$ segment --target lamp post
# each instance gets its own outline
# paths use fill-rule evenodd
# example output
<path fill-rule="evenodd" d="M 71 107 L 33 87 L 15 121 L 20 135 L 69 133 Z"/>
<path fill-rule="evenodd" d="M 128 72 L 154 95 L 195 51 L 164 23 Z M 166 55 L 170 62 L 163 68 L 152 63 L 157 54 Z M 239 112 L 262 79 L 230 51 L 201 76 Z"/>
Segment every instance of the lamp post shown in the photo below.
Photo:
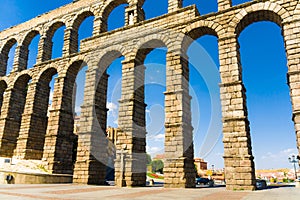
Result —
<path fill-rule="evenodd" d="M 294 156 L 296 155 L 293 155 L 287 159 L 290 161 L 288 162 L 293 163 L 294 169 L 295 177 L 296 181 L 298 179 L 296 169 L 296 163 L 298 163 L 298 159 Z"/>

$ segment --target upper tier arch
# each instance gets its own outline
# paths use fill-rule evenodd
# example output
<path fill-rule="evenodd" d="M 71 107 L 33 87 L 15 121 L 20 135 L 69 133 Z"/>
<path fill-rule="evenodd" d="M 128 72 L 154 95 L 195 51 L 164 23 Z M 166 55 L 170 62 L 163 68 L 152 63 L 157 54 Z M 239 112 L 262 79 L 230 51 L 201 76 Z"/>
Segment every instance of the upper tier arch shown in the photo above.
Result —
<path fill-rule="evenodd" d="M 108 22 L 108 18 L 111 12 L 118 6 L 122 4 L 130 4 L 130 0 L 109 0 L 102 8 L 100 12 L 100 15 L 102 19 L 101 27 L 101 32 L 106 32 L 107 30 Z M 123 19 L 124 21 L 124 18 Z"/>
<path fill-rule="evenodd" d="M 109 47 L 105 49 L 101 52 L 104 52 L 100 54 L 100 59 L 97 66 L 99 66 L 97 67 L 103 70 L 106 70 L 109 65 L 116 59 L 127 54 L 126 49 L 120 45 L 116 45 Z"/>
<path fill-rule="evenodd" d="M 222 37 L 222 36 L 226 35 L 226 33 L 224 27 L 218 23 L 213 21 L 208 21 L 200 20 L 202 21 L 198 21 L 191 24 L 184 29 L 183 28 L 182 32 L 184 35 L 181 45 L 183 54 L 184 53 L 185 55 L 187 51 L 192 42 L 197 39 L 205 35 L 212 35 L 217 37 L 218 38 Z"/>
<path fill-rule="evenodd" d="M 80 26 L 85 19 L 92 16 L 94 17 L 96 16 L 94 12 L 88 9 L 86 10 L 85 10 L 81 12 L 75 16 L 73 21 L 69 24 L 71 24 L 71 28 L 75 31 L 77 32 Z"/>
<path fill-rule="evenodd" d="M 260 2 L 262 3 L 255 4 L 246 8 L 241 10 L 238 14 L 236 14 L 229 24 L 228 31 L 228 32 L 236 34 L 237 36 L 249 25 L 255 22 L 262 21 L 270 21 L 276 23 L 279 27 L 280 25 L 281 28 L 283 23 L 289 20 L 290 16 L 291 16 L 289 12 L 279 5 L 275 3 L 265 2 Z"/>
<path fill-rule="evenodd" d="M 165 47 L 169 50 L 172 49 L 172 40 L 166 36 L 161 34 L 154 34 L 156 35 L 151 35 L 147 36 L 138 42 L 135 46 L 131 55 L 132 55 L 131 60 L 134 56 L 134 58 L 137 64 L 142 64 L 148 53 L 152 51 L 153 49 L 161 47 Z"/>
<path fill-rule="evenodd" d="M 8 40 L 1 49 L 0 54 L 0 76 L 5 76 L 7 72 L 7 65 L 9 53 L 10 49 L 16 44 L 18 44 L 17 40 L 14 38 L 12 38 Z"/>

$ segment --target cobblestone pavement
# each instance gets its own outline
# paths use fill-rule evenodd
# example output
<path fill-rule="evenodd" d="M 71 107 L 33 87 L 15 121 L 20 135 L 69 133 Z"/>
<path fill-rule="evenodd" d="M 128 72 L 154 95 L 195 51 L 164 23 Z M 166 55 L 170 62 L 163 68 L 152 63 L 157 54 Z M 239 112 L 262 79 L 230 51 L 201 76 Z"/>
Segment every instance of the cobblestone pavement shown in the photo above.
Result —
<path fill-rule="evenodd" d="M 126 199 L 134 199 L 153 200 L 157 199 L 162 200 L 173 199 L 198 200 L 202 199 L 209 200 L 246 200 L 255 199 L 271 200 L 282 199 L 288 197 L 289 200 L 299 200 L 300 194 L 300 188 L 290 187 L 286 187 L 270 188 L 265 190 L 255 191 L 226 191 L 224 187 L 206 188 L 182 189 L 167 189 L 160 187 L 129 188 L 119 188 L 111 186 L 95 186 L 64 184 L 56 184 L 54 185 L 0 185 L 0 199 L 3 200 L 17 199 L 28 200 L 36 199 L 57 200 L 78 200 L 99 199 L 103 200 L 107 199 L 111 200 Z"/>

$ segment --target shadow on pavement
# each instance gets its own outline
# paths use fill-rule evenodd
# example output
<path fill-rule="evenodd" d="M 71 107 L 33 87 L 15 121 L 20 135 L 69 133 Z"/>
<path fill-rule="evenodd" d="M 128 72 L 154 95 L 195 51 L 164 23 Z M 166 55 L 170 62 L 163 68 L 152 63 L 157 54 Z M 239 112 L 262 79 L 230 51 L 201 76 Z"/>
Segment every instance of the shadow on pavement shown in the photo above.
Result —
<path fill-rule="evenodd" d="M 262 190 L 274 189 L 283 188 L 290 187 L 288 188 L 295 187 L 294 185 L 284 185 L 278 184 L 276 185 L 270 185 L 265 189 Z"/>

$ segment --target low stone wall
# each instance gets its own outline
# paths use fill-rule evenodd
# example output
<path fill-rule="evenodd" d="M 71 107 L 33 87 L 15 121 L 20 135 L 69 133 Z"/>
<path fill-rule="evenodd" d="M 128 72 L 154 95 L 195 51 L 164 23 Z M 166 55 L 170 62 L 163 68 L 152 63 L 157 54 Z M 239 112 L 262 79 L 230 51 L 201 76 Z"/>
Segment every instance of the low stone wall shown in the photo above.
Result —
<path fill-rule="evenodd" d="M 0 184 L 45 184 L 64 183 L 72 183 L 73 176 L 71 175 L 57 174 L 46 174 L 28 173 L 14 172 L 4 171 L 0 171 Z M 7 181 L 7 176 L 8 176 L 11 175 L 12 177 L 13 178 L 9 181 Z"/>

